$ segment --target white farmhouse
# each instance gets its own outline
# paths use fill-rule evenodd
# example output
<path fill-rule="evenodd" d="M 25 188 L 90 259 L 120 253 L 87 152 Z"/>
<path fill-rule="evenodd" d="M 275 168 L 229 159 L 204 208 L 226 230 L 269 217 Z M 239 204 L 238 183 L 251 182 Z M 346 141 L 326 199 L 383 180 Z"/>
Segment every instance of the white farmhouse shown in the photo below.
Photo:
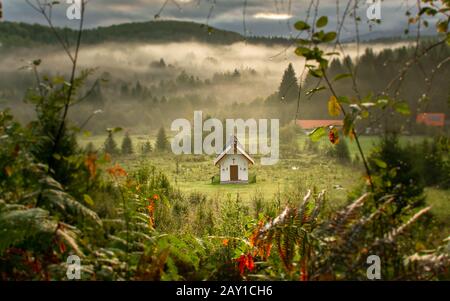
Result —
<path fill-rule="evenodd" d="M 232 136 L 229 142 L 226 146 L 223 152 L 216 158 L 214 162 L 215 166 L 220 165 L 220 183 L 248 183 L 248 174 L 249 164 L 255 164 L 254 160 L 246 153 L 244 148 L 239 142 L 235 136 Z"/>

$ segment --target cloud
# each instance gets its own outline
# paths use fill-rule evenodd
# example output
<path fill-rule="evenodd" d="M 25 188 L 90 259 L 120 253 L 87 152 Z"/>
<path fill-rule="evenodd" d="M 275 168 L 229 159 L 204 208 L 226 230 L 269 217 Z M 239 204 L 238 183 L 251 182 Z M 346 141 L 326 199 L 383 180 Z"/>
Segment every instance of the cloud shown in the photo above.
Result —
<path fill-rule="evenodd" d="M 200 23 L 207 23 L 218 28 L 243 33 L 244 6 L 242 0 L 172 0 L 168 1 L 164 0 L 95 0 L 88 3 L 85 23 L 88 28 L 124 23 L 149 21 L 154 19 L 155 15 L 160 13 L 161 19 L 192 21 Z M 306 18 L 306 12 L 311 0 L 298 0 L 294 1 L 282 0 L 273 1 L 248 0 L 245 8 L 246 16 L 246 30 L 253 35 L 266 36 L 291 36 L 294 32 L 289 22 Z M 404 14 L 406 8 L 402 0 L 382 1 L 382 24 L 374 26 L 373 30 L 383 33 L 387 37 L 395 29 L 397 34 L 405 29 L 407 25 L 407 20 Z M 3 1 L 5 20 L 32 23 L 45 23 L 42 17 L 26 4 L 26 0 Z M 329 19 L 328 29 L 336 29 L 336 1 L 321 1 L 318 10 L 318 15 L 327 15 Z M 53 13 L 54 22 L 57 26 L 76 28 L 79 23 L 67 20 L 65 11 L 67 6 L 64 0 Z M 360 34 L 367 34 L 370 30 L 366 17 L 367 4 L 361 0 L 358 14 L 362 20 L 359 29 Z M 342 33 L 346 39 L 355 35 L 354 31 L 353 18 L 347 18 L 347 22 Z M 341 15 L 344 10 L 346 1 L 341 1 L 340 6 Z"/>
<path fill-rule="evenodd" d="M 268 13 L 257 13 L 253 15 L 253 18 L 258 19 L 278 20 L 287 20 L 292 18 L 293 16 L 294 15 L 286 14 Z"/>

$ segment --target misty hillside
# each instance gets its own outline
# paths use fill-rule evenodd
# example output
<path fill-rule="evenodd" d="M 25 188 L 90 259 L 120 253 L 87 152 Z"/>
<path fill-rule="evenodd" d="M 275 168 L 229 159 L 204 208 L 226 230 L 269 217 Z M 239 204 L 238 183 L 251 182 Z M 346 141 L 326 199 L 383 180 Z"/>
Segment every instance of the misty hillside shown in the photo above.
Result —
<path fill-rule="evenodd" d="M 180 42 L 192 41 L 216 44 L 230 44 L 245 41 L 252 43 L 271 44 L 275 43 L 280 44 L 287 43 L 288 40 L 281 38 L 256 37 L 246 38 L 238 33 L 218 29 L 206 26 L 202 24 L 192 22 L 170 21 L 148 21 L 150 22 L 131 23 L 108 26 L 85 30 L 83 36 L 83 43 L 88 44 L 96 44 L 106 42 Z M 0 22 L 0 43 L 6 47 L 27 47 L 42 44 L 52 44 L 57 42 L 57 39 L 50 28 L 44 25 L 10 22 Z M 76 31 L 68 28 L 56 28 L 59 35 L 65 39 L 74 43 L 76 39 Z"/>

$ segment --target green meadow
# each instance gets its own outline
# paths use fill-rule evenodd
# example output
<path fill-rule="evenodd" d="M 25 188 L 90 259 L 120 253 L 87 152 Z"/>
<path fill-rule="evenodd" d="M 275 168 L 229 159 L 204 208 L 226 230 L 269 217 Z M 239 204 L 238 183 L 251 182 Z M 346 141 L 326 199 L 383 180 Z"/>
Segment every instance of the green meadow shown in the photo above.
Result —
<path fill-rule="evenodd" d="M 238 198 L 245 202 L 251 202 L 255 199 L 278 200 L 295 191 L 303 193 L 308 189 L 313 188 L 319 191 L 326 190 L 331 203 L 327 206 L 338 209 L 347 201 L 347 194 L 364 184 L 363 169 L 361 161 L 342 164 L 324 154 L 326 148 L 331 147 L 327 138 L 315 143 L 317 147 L 316 151 L 307 150 L 306 144 L 309 139 L 306 135 L 298 135 L 297 139 L 299 151 L 296 155 L 285 158 L 281 157 L 277 164 L 270 166 L 261 166 L 259 156 L 255 157 L 256 164 L 250 168 L 249 177 L 256 176 L 256 183 L 246 184 L 213 184 L 211 178 L 218 175 L 218 167 L 214 166 L 214 157 L 203 155 L 184 155 L 176 156 L 169 153 L 164 154 L 155 152 L 145 155 L 141 155 L 141 145 L 149 140 L 154 146 L 156 136 L 130 135 L 133 142 L 134 154 L 125 156 L 119 155 L 112 157 L 112 164 L 118 163 L 131 172 L 143 165 L 151 165 L 164 172 L 174 186 L 185 194 L 203 194 L 212 199 Z M 434 188 L 426 188 L 427 203 L 433 206 L 433 211 L 439 220 L 444 221 L 450 220 L 450 196 L 447 191 Z M 89 137 L 79 136 L 79 145 L 84 147 L 91 142 L 96 149 L 101 149 L 107 135 L 94 135 Z M 365 154 L 369 154 L 376 145 L 379 138 L 370 136 L 361 136 L 360 142 Z M 416 143 L 423 141 L 424 137 L 420 136 L 403 136 L 399 139 L 401 144 Z M 348 141 L 349 150 L 352 158 L 356 158 L 358 154 L 358 149 L 355 141 Z M 123 133 L 119 133 L 114 136 L 119 148 L 123 137 Z"/>

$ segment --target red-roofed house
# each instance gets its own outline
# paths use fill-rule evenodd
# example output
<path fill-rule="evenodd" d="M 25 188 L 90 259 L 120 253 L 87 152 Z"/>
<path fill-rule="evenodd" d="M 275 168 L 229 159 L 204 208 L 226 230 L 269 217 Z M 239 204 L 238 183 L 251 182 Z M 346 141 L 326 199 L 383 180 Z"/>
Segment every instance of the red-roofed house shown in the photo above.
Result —
<path fill-rule="evenodd" d="M 334 126 L 339 127 L 343 126 L 343 120 L 297 120 L 297 125 L 303 129 L 306 130 L 311 130 L 320 127 Z"/>
<path fill-rule="evenodd" d="M 419 113 L 416 118 L 416 122 L 419 124 L 424 124 L 428 126 L 443 127 L 445 126 L 445 114 L 443 113 Z"/>

